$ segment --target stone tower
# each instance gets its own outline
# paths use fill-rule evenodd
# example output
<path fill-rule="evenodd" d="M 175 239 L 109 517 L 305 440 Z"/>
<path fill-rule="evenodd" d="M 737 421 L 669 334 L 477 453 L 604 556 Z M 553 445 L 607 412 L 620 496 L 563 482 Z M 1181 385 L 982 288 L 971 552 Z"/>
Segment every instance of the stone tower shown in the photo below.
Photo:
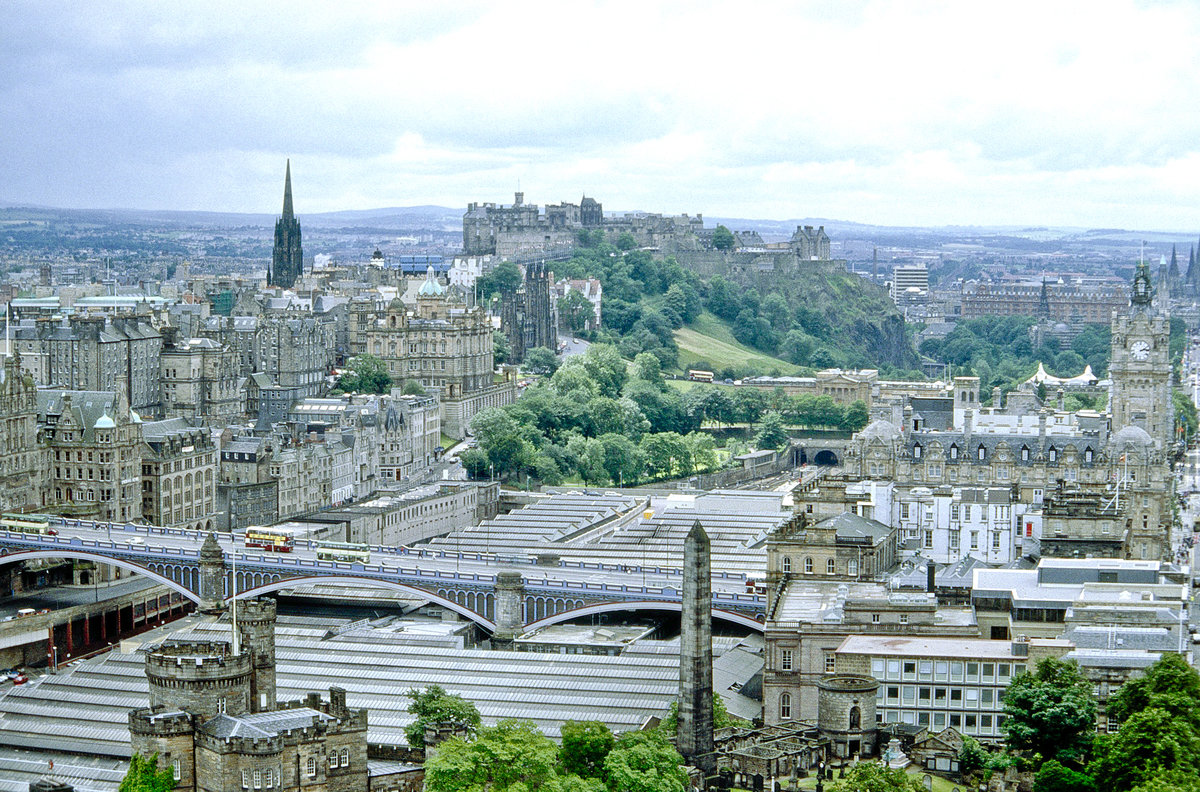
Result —
<path fill-rule="evenodd" d="M 242 652 L 250 654 L 252 669 L 250 684 L 250 712 L 263 712 L 272 710 L 276 707 L 275 641 L 276 602 L 272 599 L 264 597 L 238 602 L 237 610 L 239 635 Z"/>
<path fill-rule="evenodd" d="M 818 692 L 818 726 L 821 737 L 831 739 L 836 756 L 846 758 L 858 755 L 864 757 L 872 755 L 876 740 L 876 693 L 880 684 L 870 676 L 849 675 L 825 676 L 817 682 Z"/>
<path fill-rule="evenodd" d="M 1172 440 L 1174 416 L 1170 391 L 1169 324 L 1168 319 L 1153 308 L 1154 293 L 1148 265 L 1142 263 L 1137 267 L 1131 288 L 1130 308 L 1127 314 L 1114 316 L 1112 326 L 1110 376 L 1112 385 L 1110 404 L 1111 424 L 1114 432 L 1128 426 L 1138 426 L 1152 437 L 1160 451 Z"/>
<path fill-rule="evenodd" d="M 715 773 L 716 763 L 713 728 L 713 701 L 710 542 L 700 522 L 696 520 L 685 541 L 683 575 L 680 660 L 680 681 L 677 748 L 685 760 L 708 775 Z"/>
<path fill-rule="evenodd" d="M 509 570 L 498 572 L 495 577 L 495 611 L 494 616 L 495 626 L 494 637 L 496 641 L 509 642 L 520 635 L 524 627 L 524 622 L 522 605 L 524 598 L 523 578 L 519 572 Z"/>
<path fill-rule="evenodd" d="M 303 271 L 303 258 L 301 228 L 293 213 L 293 206 L 289 159 L 287 163 L 282 214 L 275 227 L 274 245 L 271 268 L 268 272 L 268 285 L 291 288 Z"/>
<path fill-rule="evenodd" d="M 213 532 L 209 533 L 202 545 L 200 552 L 199 609 L 202 613 L 213 614 L 222 612 L 224 605 L 225 566 L 222 552 Z"/>

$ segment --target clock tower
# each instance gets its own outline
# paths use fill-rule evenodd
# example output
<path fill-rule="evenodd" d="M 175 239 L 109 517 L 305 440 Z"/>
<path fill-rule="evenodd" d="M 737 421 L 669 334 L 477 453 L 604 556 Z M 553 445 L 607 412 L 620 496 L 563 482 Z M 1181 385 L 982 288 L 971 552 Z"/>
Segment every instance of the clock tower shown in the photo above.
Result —
<path fill-rule="evenodd" d="M 1129 311 L 1113 317 L 1109 374 L 1112 382 L 1110 397 L 1111 428 L 1114 433 L 1127 426 L 1139 426 L 1153 438 L 1158 449 L 1163 449 L 1172 440 L 1173 414 L 1170 383 L 1171 371 L 1169 356 L 1169 320 L 1155 310 L 1153 304 L 1154 291 L 1147 264 L 1141 263 L 1137 267 L 1132 284 Z"/>

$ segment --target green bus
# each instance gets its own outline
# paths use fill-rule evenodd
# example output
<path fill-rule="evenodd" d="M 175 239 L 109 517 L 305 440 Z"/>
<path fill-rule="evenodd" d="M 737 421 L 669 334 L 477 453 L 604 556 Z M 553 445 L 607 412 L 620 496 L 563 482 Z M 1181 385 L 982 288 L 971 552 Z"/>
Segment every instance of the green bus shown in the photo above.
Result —
<path fill-rule="evenodd" d="M 362 543 L 318 542 L 316 550 L 318 560 L 345 562 L 368 563 L 370 559 L 370 550 L 369 545 Z"/>

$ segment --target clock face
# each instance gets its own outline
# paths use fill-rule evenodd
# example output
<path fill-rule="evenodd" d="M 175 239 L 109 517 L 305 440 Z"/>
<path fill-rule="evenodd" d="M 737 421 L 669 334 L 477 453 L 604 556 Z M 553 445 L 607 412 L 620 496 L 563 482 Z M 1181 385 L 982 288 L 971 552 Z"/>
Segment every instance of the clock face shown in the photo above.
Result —
<path fill-rule="evenodd" d="M 1138 341 L 1134 343 L 1130 347 L 1132 357 L 1136 360 L 1140 361 L 1144 361 L 1149 357 L 1150 346 L 1148 342 L 1144 341 Z"/>

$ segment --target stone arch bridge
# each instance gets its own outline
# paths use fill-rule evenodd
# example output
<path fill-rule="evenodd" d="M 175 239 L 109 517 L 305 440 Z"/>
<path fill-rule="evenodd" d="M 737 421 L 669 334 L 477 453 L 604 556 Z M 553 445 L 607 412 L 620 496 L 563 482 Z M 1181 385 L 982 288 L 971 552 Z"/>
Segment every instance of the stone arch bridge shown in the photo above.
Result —
<path fill-rule="evenodd" d="M 408 593 L 428 600 L 473 621 L 499 638 L 511 638 L 528 630 L 591 615 L 619 611 L 681 611 L 682 576 L 679 569 L 560 561 L 555 567 L 510 560 L 500 564 L 488 553 L 437 551 L 404 547 L 372 547 L 369 563 L 344 563 L 317 559 L 316 543 L 298 541 L 292 553 L 274 553 L 241 546 L 239 537 L 186 530 L 63 519 L 52 522 L 53 534 L 30 534 L 0 529 L 0 563 L 51 558 L 76 558 L 120 567 L 146 576 L 184 595 L 206 612 L 218 612 L 232 599 L 253 597 L 286 588 L 323 582 L 373 586 Z M 762 631 L 766 597 L 746 592 L 745 575 L 717 573 L 713 576 L 712 617 Z"/>
<path fill-rule="evenodd" d="M 827 438 L 792 438 L 789 444 L 788 452 L 791 456 L 791 464 L 796 467 L 803 465 L 840 466 L 845 460 L 852 440 L 847 438 L 843 439 Z"/>

